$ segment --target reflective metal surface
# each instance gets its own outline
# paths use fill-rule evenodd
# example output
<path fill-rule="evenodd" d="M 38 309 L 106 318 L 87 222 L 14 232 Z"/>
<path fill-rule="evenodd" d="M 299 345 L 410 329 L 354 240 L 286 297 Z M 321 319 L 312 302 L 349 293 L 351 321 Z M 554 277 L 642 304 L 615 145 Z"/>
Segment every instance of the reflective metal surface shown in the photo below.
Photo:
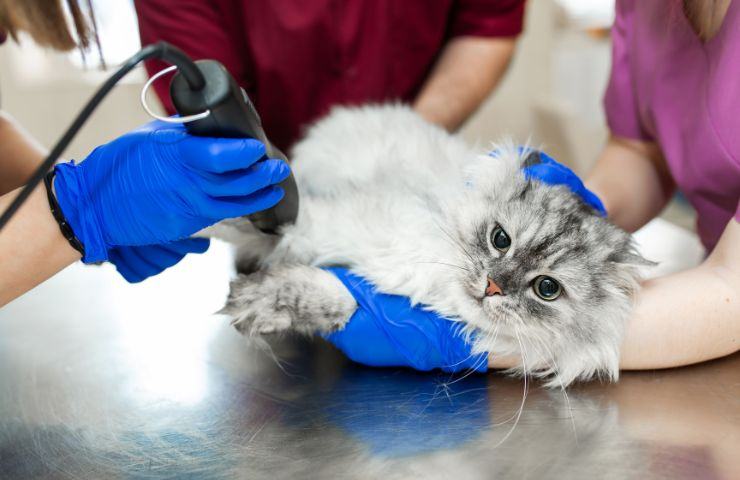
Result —
<path fill-rule="evenodd" d="M 108 267 L 75 266 L 0 311 L 0 478 L 194 478 L 368 478 L 541 478 L 740 479 L 740 356 L 685 369 L 625 374 L 618 385 L 586 384 L 570 389 L 567 395 L 531 384 L 519 421 L 523 382 L 493 374 L 462 377 L 387 369 L 366 369 L 350 364 L 326 344 L 287 338 L 271 346 L 249 344 L 227 325 L 225 318 L 213 315 L 225 297 L 230 269 L 229 253 L 223 245 L 215 245 L 207 255 L 190 258 L 177 267 L 141 285 L 127 285 Z"/>

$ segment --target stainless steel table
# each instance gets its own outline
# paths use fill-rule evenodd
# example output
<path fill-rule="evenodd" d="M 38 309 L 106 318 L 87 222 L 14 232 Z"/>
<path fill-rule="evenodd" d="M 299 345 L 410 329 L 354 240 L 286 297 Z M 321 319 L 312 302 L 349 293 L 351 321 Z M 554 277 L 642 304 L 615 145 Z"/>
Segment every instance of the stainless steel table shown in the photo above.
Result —
<path fill-rule="evenodd" d="M 207 255 L 191 258 L 162 275 L 140 285 L 127 285 L 110 268 L 76 265 L 0 311 L 0 478 L 189 479 L 373 478 L 682 479 L 740 479 L 740 356 L 679 370 L 624 374 L 618 385 L 585 384 L 569 389 L 568 396 L 531 384 L 520 416 L 523 382 L 494 374 L 451 377 L 441 373 L 423 374 L 400 369 L 367 369 L 351 364 L 324 342 L 287 338 L 269 345 L 249 344 L 227 325 L 225 318 L 212 315 L 222 304 L 231 270 L 229 249 L 217 243 Z"/>

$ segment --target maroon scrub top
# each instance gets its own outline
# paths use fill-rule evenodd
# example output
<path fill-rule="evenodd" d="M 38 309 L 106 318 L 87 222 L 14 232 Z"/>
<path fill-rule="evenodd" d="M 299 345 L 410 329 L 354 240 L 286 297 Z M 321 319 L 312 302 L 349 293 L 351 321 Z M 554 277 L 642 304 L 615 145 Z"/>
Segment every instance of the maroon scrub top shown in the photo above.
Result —
<path fill-rule="evenodd" d="M 298 138 L 304 126 L 327 112 L 332 105 L 398 100 L 411 101 L 416 96 L 442 48 L 450 38 L 458 36 L 506 37 L 518 35 L 522 29 L 524 0 L 177 0 L 135 0 L 142 44 L 165 40 L 179 47 L 196 59 L 213 58 L 223 63 L 250 96 L 261 115 L 266 133 L 275 145 L 286 151 Z M 154 87 L 169 113 L 173 113 L 166 80 L 161 80 Z M 153 60 L 147 65 L 150 75 L 167 66 Z"/>

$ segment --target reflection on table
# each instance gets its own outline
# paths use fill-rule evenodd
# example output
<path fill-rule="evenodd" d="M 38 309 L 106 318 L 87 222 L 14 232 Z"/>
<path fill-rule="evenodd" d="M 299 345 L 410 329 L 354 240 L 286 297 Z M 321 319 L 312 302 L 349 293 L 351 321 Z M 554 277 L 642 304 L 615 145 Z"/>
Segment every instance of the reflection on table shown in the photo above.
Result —
<path fill-rule="evenodd" d="M 546 390 L 531 382 L 522 411 L 523 382 L 498 374 L 474 375 L 424 374 L 401 369 L 368 369 L 350 363 L 324 342 L 289 337 L 268 343 L 248 342 L 229 327 L 225 318 L 212 315 L 222 304 L 231 270 L 229 250 L 219 243 L 206 256 L 194 258 L 142 285 L 126 285 L 109 267 L 74 267 L 0 311 L 0 478 L 288 478 L 692 478 L 740 479 L 740 356 L 679 370 L 624 374 L 618 385 L 582 384 L 567 391 Z"/>

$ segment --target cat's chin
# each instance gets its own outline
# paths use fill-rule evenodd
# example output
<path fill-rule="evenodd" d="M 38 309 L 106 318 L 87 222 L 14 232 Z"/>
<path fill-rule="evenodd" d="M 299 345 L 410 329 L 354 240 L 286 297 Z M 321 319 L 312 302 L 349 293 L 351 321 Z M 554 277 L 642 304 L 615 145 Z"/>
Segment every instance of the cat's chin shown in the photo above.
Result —
<path fill-rule="evenodd" d="M 503 324 L 498 328 L 478 329 L 473 338 L 473 349 L 475 353 L 486 352 L 493 356 L 512 358 L 520 360 L 507 371 L 518 376 L 526 376 L 542 379 L 546 388 L 564 388 L 574 382 L 595 379 L 614 382 L 619 378 L 619 357 L 618 346 L 590 345 L 582 345 L 578 348 L 563 350 L 553 345 L 543 348 L 535 347 L 529 338 L 523 335 L 519 328 Z"/>

